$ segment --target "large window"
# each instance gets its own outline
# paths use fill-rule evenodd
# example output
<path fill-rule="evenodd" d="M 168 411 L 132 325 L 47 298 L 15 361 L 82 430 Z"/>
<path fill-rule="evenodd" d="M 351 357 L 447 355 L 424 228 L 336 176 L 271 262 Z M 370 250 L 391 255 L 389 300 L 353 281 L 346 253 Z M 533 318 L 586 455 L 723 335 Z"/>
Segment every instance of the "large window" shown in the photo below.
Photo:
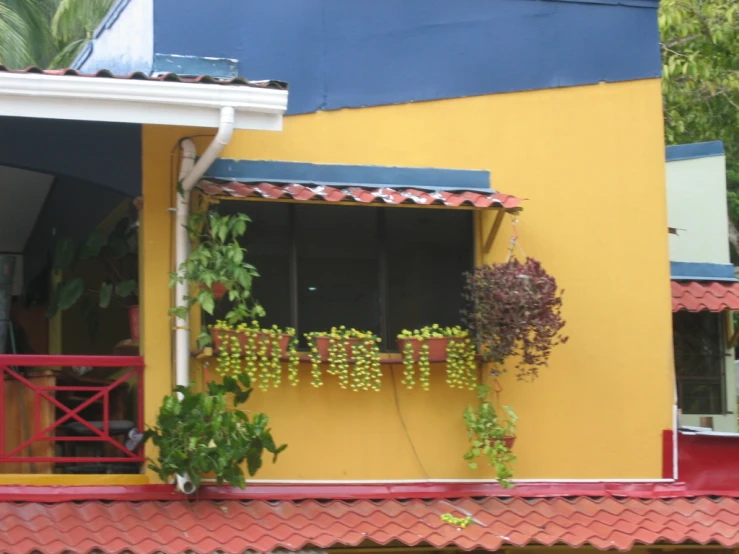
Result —
<path fill-rule="evenodd" d="M 221 203 L 217 208 L 222 213 L 244 212 L 253 220 L 243 240 L 249 262 L 256 266 L 261 276 L 255 281 L 253 293 L 266 309 L 265 325 L 294 326 L 300 335 L 313 331 L 324 331 L 340 325 L 373 331 L 381 337 L 385 349 L 394 349 L 396 335 L 403 329 L 433 324 L 448 325 L 459 324 L 462 298 L 463 273 L 473 267 L 472 212 L 465 210 L 362 207 L 230 201 Z"/>
<path fill-rule="evenodd" d="M 720 414 L 725 412 L 724 376 L 725 366 L 725 351 L 723 314 L 704 311 L 695 313 L 681 311 L 673 314 L 673 327 L 675 362 L 677 381 L 679 406 L 685 414 Z"/>

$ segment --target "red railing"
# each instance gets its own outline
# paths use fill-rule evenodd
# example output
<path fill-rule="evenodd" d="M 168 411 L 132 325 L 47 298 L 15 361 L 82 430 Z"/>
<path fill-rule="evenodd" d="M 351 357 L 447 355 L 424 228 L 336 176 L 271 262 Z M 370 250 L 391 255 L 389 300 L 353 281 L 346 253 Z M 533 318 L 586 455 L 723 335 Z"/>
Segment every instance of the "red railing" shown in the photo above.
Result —
<path fill-rule="evenodd" d="M 143 427 L 143 357 L 133 356 L 0 355 L 0 472 L 7 463 L 38 463 L 65 464 L 136 464 L 144 461 L 142 443 L 130 450 L 124 444 L 130 430 L 142 431 Z M 130 404 L 124 405 L 123 420 L 111 418 L 111 398 L 135 400 L 135 409 Z M 76 455 L 77 446 L 97 442 L 98 455 Z M 97 378 L 86 377 L 82 373 L 66 372 L 60 368 L 93 368 L 98 374 Z M 76 395 L 80 398 L 65 404 L 64 399 Z M 26 429 L 18 436 L 20 421 Z M 60 456 L 56 443 L 60 443 L 64 451 Z M 117 376 L 110 376 L 117 367 L 120 371 Z M 95 419 L 86 419 L 90 413 L 96 414 Z M 38 450 L 44 451 L 41 455 L 33 455 Z M 26 420 L 32 414 L 32 425 Z M 114 454 L 105 454 L 104 447 Z M 70 446 L 75 450 L 70 454 Z"/>

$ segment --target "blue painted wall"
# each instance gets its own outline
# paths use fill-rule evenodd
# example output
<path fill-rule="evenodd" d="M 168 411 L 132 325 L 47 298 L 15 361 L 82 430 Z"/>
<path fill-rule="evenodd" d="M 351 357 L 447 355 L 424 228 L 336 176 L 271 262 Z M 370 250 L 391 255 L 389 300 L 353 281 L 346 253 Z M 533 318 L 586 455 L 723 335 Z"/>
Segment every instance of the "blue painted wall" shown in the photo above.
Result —
<path fill-rule="evenodd" d="M 733 265 L 729 264 L 700 263 L 684 262 L 670 262 L 671 270 L 671 278 L 674 280 L 723 280 L 736 281 Z"/>
<path fill-rule="evenodd" d="M 141 189 L 141 125 L 130 124 L 6 117 L 0 117 L 0 164 L 88 181 L 124 194 L 128 196 L 139 196 Z"/>
<path fill-rule="evenodd" d="M 708 142 L 668 146 L 666 149 L 666 161 L 674 161 L 708 157 L 721 156 L 725 154 L 724 145 L 722 141 L 712 141 Z"/>
<path fill-rule="evenodd" d="M 576 1 L 526 0 L 242 0 L 156 0 L 153 10 L 153 53 L 239 59 L 239 74 L 252 79 L 281 79 L 290 83 L 290 113 L 387 104 L 655 77 L 660 74 L 656 0 L 584 0 Z M 144 58 L 120 64 L 130 58 L 131 36 L 151 31 L 148 20 L 124 16 L 142 0 L 126 0 L 129 4 L 113 24 L 102 30 L 84 59 L 84 68 L 93 71 L 113 62 L 119 72 L 151 69 L 151 62 Z M 131 26 L 123 31 L 116 26 Z"/>
<path fill-rule="evenodd" d="M 453 189 L 471 190 L 480 189 L 490 192 L 490 172 L 482 170 L 470 170 L 351 165 L 302 163 L 278 161 L 258 161 L 223 159 L 218 159 L 210 166 L 205 175 L 212 178 L 249 183 L 258 182 L 337 186 L 354 186 L 374 188 L 393 187 L 448 190 Z"/>
<path fill-rule="evenodd" d="M 612 4 L 514 0 L 270 0 L 210 0 L 206 5 L 200 0 L 159 0 L 154 9 L 154 47 L 156 52 L 235 58 L 240 60 L 240 73 L 251 79 L 280 79 L 290 83 L 290 112 L 294 113 L 516 91 L 655 77 L 660 75 L 656 2 L 648 8 Z"/>

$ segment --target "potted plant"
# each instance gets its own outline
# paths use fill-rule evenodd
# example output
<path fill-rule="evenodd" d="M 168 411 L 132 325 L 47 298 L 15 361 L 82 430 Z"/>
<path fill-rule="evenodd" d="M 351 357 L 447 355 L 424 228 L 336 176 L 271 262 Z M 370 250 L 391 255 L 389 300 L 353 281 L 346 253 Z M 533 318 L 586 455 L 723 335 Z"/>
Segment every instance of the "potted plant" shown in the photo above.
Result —
<path fill-rule="evenodd" d="M 558 290 L 556 280 L 544 270 L 537 260 L 528 257 L 524 263 L 514 258 L 505 263 L 479 267 L 466 276 L 465 297 L 468 303 L 464 318 L 484 360 L 493 364 L 493 374 L 504 372 L 503 362 L 512 356 L 517 358 L 516 370 L 518 379 L 527 380 L 536 378 L 540 368 L 547 365 L 552 348 L 568 341 L 561 331 L 565 324 L 561 314 L 563 291 Z"/>
<path fill-rule="evenodd" d="M 292 385 L 297 385 L 298 377 L 299 356 L 297 350 L 297 339 L 295 330 L 291 328 L 281 329 L 275 325 L 268 329 L 262 329 L 256 320 L 248 324 L 231 325 L 224 321 L 218 321 L 212 328 L 214 350 L 218 356 L 217 371 L 222 375 L 236 374 L 243 372 L 264 391 L 271 386 L 276 387 L 281 383 L 281 361 L 288 361 L 288 378 Z"/>
<path fill-rule="evenodd" d="M 82 245 L 78 246 L 71 237 L 64 237 L 56 243 L 52 264 L 52 271 L 61 278 L 50 300 L 46 317 L 52 317 L 59 312 L 67 310 L 79 302 L 83 313 L 87 317 L 91 332 L 97 328 L 97 308 L 105 309 L 114 304 L 125 306 L 128 310 L 131 339 L 139 340 L 138 271 L 137 238 L 136 226 L 131 224 L 129 218 L 122 218 L 107 237 L 97 231 L 90 234 Z M 105 273 L 102 280 L 95 288 L 87 289 L 84 279 L 79 276 L 69 276 L 68 272 L 74 269 L 80 261 L 100 262 Z"/>
<path fill-rule="evenodd" d="M 491 465 L 495 469 L 498 481 L 505 489 L 512 486 L 510 480 L 513 476 L 512 465 L 517 461 L 511 450 L 516 439 L 515 428 L 517 417 L 512 409 L 508 406 L 503 407 L 507 414 L 507 418 L 499 417 L 494 407 L 487 399 L 491 387 L 480 385 L 477 390 L 480 403 L 477 409 L 471 405 L 466 408 L 463 415 L 465 425 L 469 436 L 470 448 L 463 456 L 471 470 L 478 469 L 477 457 L 485 456 Z"/>
<path fill-rule="evenodd" d="M 331 328 L 330 332 L 314 332 L 305 334 L 310 348 L 310 357 L 312 364 L 312 385 L 318 387 L 322 385 L 321 364 L 328 363 L 328 374 L 338 376 L 339 386 L 344 389 L 348 388 L 354 391 L 361 390 L 370 390 L 379 391 L 381 382 L 381 374 L 379 348 L 380 338 L 370 331 L 360 331 L 341 326 Z"/>
<path fill-rule="evenodd" d="M 446 362 L 447 374 L 446 383 L 453 388 L 473 390 L 477 383 L 476 349 L 467 331 L 458 326 L 452 327 L 442 327 L 436 324 L 415 330 L 403 330 L 397 337 L 399 349 L 403 356 L 404 372 L 402 383 L 410 390 L 416 384 L 416 372 L 423 390 L 430 390 L 430 362 Z"/>
<path fill-rule="evenodd" d="M 246 214 L 238 214 L 223 216 L 215 212 L 193 213 L 189 218 L 187 227 L 189 235 L 195 245 L 186 259 L 180 266 L 177 272 L 170 275 L 170 288 L 179 283 L 189 282 L 192 287 L 192 293 L 186 296 L 184 305 L 172 308 L 170 312 L 179 318 L 184 318 L 196 302 L 208 314 L 213 315 L 218 297 L 227 295 L 230 307 L 224 318 L 226 324 L 233 326 L 265 315 L 264 309 L 256 302 L 251 293 L 253 279 L 259 276 L 255 266 L 244 262 L 246 251 L 237 240 L 245 234 L 250 220 Z M 204 329 L 198 337 L 198 341 L 201 347 L 213 343 L 208 329 Z"/>
<path fill-rule="evenodd" d="M 214 473 L 217 484 L 227 483 L 235 487 L 244 488 L 246 484 L 242 465 L 245 461 L 249 476 L 254 476 L 262 465 L 262 458 L 265 451 L 272 454 L 275 462 L 287 445 L 276 446 L 268 425 L 270 419 L 264 414 L 255 412 L 250 419 L 246 412 L 237 408 L 248 400 L 251 391 L 249 377 L 241 373 L 237 378 L 225 376 L 222 384 L 209 381 L 207 392 L 193 392 L 191 387 L 177 387 L 174 394 L 165 397 L 156 419 L 156 424 L 145 432 L 145 440 L 151 440 L 159 450 L 158 459 L 150 459 L 149 468 L 156 472 L 162 480 L 167 481 L 174 477 L 178 492 L 192 494 L 200 485 L 204 474 Z M 230 407 L 226 395 L 232 395 L 234 399 Z"/>

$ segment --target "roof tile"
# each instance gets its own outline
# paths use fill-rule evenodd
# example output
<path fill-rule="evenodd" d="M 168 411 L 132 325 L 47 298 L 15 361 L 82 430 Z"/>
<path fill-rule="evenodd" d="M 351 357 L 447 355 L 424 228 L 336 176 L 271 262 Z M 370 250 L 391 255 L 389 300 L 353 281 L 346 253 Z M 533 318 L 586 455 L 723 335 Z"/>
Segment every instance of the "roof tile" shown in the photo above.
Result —
<path fill-rule="evenodd" d="M 739 310 L 739 282 L 728 282 L 708 281 L 704 282 L 696 281 L 672 281 L 672 304 L 673 312 L 684 310 L 692 312 L 704 311 L 719 312 L 727 309 L 734 310 Z"/>
<path fill-rule="evenodd" d="M 452 545 L 464 550 L 495 550 L 508 545 L 518 546 L 563 544 L 573 546 L 589 545 L 600 549 L 629 550 L 633 544 L 682 543 L 689 541 L 735 547 L 739 545 L 739 500 L 731 498 L 659 499 L 574 497 L 567 499 L 485 498 L 429 501 L 413 500 L 298 502 L 237 501 L 97 502 L 45 504 L 23 503 L 6 503 L 0 511 L 0 553 L 27 554 L 35 551 L 51 554 L 73 551 L 82 554 L 98 551 L 111 554 L 126 550 L 136 554 L 193 552 L 207 554 L 219 551 L 234 554 L 246 552 L 270 552 L 280 548 L 295 550 L 311 545 L 325 548 L 341 545 L 352 546 L 368 541 L 383 545 L 395 541 L 407 545 L 430 544 L 438 547 Z M 441 521 L 440 516 L 448 512 L 458 515 L 470 513 L 475 520 L 467 528 L 459 528 Z"/>
<path fill-rule="evenodd" d="M 494 191 L 432 190 L 424 190 L 409 188 L 374 188 L 347 186 L 343 187 L 337 186 L 298 184 L 246 183 L 217 180 L 202 180 L 198 186 L 205 194 L 213 196 L 229 196 L 237 198 L 257 198 L 275 200 L 293 200 L 309 202 L 341 202 L 371 204 L 386 204 L 390 205 L 413 204 L 424 206 L 468 207 L 484 209 L 489 208 L 502 208 L 508 210 L 516 210 L 520 208 L 521 199 Z"/>

